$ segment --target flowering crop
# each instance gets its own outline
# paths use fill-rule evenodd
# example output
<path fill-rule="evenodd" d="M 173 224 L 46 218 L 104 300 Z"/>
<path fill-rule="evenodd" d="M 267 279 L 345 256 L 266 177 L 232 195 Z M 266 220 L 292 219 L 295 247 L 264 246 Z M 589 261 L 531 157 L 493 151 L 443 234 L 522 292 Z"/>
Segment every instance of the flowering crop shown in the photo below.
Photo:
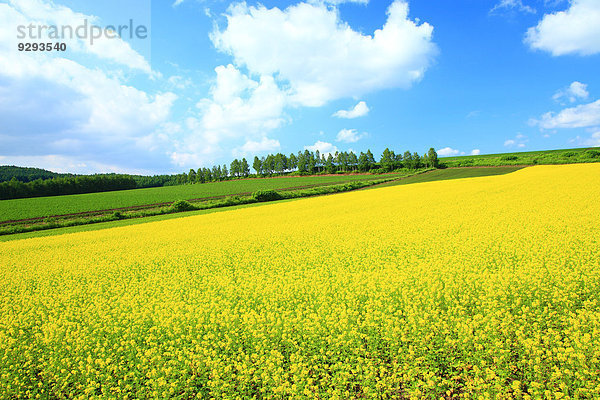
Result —
<path fill-rule="evenodd" d="M 530 167 L 508 175 L 381 188 L 98 231 L 0 243 L 0 398 L 382 398 L 600 398 L 600 225 L 600 164 Z"/>

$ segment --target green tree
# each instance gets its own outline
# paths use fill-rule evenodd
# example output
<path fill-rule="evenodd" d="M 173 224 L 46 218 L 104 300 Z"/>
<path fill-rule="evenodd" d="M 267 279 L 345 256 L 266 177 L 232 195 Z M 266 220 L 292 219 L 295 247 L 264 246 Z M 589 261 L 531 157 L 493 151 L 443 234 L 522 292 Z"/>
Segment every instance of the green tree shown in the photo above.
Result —
<path fill-rule="evenodd" d="M 373 153 L 368 149 L 366 154 L 368 163 L 368 170 L 372 169 L 375 164 L 375 161 Z"/>
<path fill-rule="evenodd" d="M 417 152 L 414 152 L 412 156 L 413 162 L 413 168 L 416 169 L 421 168 L 422 164 L 421 158 L 418 154 Z"/>
<path fill-rule="evenodd" d="M 240 163 L 240 170 L 241 174 L 245 177 L 248 177 L 250 172 L 248 161 L 244 158 L 243 157 Z"/>
<path fill-rule="evenodd" d="M 212 168 L 212 175 L 213 181 L 219 181 L 220 179 L 220 167 L 214 166 Z"/>
<path fill-rule="evenodd" d="M 403 156 L 403 160 L 405 167 L 410 169 L 414 168 L 414 164 L 412 154 L 411 155 L 410 151 L 406 151 Z"/>
<path fill-rule="evenodd" d="M 263 163 L 263 173 L 270 175 L 272 175 L 275 169 L 274 155 L 268 154 L 264 160 Z"/>
<path fill-rule="evenodd" d="M 297 160 L 297 169 L 300 174 L 304 174 L 308 172 L 308 161 L 306 158 L 305 153 L 299 151 L 298 153 Z"/>
<path fill-rule="evenodd" d="M 367 156 L 365 153 L 361 152 L 358 158 L 358 167 L 359 171 L 363 172 L 367 172 L 369 169 L 369 165 Z"/>
<path fill-rule="evenodd" d="M 358 166 L 358 161 L 357 157 L 355 153 L 351 151 L 351 152 L 348 153 L 348 162 L 354 172 Z"/>
<path fill-rule="evenodd" d="M 325 168 L 327 172 L 327 173 L 332 174 L 336 172 L 336 167 L 334 162 L 334 158 L 332 154 L 330 153 L 329 153 L 325 164 Z"/>
<path fill-rule="evenodd" d="M 205 181 L 204 171 L 202 168 L 198 168 L 196 178 L 196 182 L 199 183 L 204 183 Z"/>
<path fill-rule="evenodd" d="M 205 183 L 206 182 L 211 182 L 213 181 L 213 177 L 212 172 L 209 168 L 204 168 Z"/>
<path fill-rule="evenodd" d="M 253 167 L 255 170 L 257 175 L 260 175 L 262 172 L 262 162 L 257 155 L 256 157 L 255 155 L 253 163 Z"/>
<path fill-rule="evenodd" d="M 222 176 L 224 180 L 227 180 L 229 176 L 229 172 L 228 172 L 226 164 L 225 163 L 222 167 L 221 172 L 222 172 Z"/>
<path fill-rule="evenodd" d="M 380 163 L 382 168 L 387 172 L 391 172 L 394 168 L 395 160 L 395 156 L 393 152 L 388 149 L 390 148 L 386 148 L 383 153 L 381 157 Z"/>
<path fill-rule="evenodd" d="M 289 155 L 288 162 L 288 168 L 291 170 L 295 170 L 297 167 L 297 158 L 295 154 L 293 153 Z"/>
<path fill-rule="evenodd" d="M 237 159 L 235 159 L 231 162 L 230 167 L 230 173 L 232 176 L 239 177 L 241 173 L 240 168 L 240 161 Z"/>
<path fill-rule="evenodd" d="M 196 171 L 194 169 L 190 169 L 188 175 L 188 182 L 191 183 L 195 183 L 196 181 Z"/>
<path fill-rule="evenodd" d="M 439 161 L 438 156 L 434 148 L 430 148 L 428 153 L 427 156 L 427 162 L 429 167 L 438 168 L 439 166 Z"/>
<path fill-rule="evenodd" d="M 320 172 L 320 167 L 322 166 L 321 159 L 320 151 L 317 149 L 315 152 L 315 166 L 317 170 L 317 172 Z"/>
<path fill-rule="evenodd" d="M 282 153 L 277 153 L 274 158 L 274 170 L 278 173 L 282 175 L 286 168 L 284 157 L 285 157 Z"/>

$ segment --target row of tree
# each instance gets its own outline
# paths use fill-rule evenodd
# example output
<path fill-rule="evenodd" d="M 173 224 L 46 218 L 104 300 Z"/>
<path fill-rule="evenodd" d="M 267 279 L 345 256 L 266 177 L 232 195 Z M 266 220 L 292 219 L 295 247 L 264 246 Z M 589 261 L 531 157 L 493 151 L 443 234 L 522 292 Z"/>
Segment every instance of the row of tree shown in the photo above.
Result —
<path fill-rule="evenodd" d="M 109 174 L 87 175 L 64 175 L 24 182 L 13 176 L 10 181 L 0 182 L 0 200 L 33 197 L 77 194 L 191 183 L 201 183 L 248 177 L 252 173 L 247 158 L 233 160 L 229 165 L 219 165 L 208 168 L 191 169 L 188 173 L 172 175 L 138 176 Z M 302 175 L 309 174 L 328 174 L 358 172 L 384 173 L 403 168 L 416 169 L 425 167 L 438 168 L 438 159 L 433 147 L 424 157 L 408 151 L 403 154 L 397 154 L 386 148 L 377 162 L 373 154 L 370 150 L 358 154 L 352 152 L 339 152 L 324 154 L 307 150 L 287 155 L 280 153 L 260 157 L 254 157 L 252 167 L 256 176 L 272 176 L 293 173 Z M 18 167 L 7 167 L 19 170 L 21 174 L 31 177 L 43 170 L 29 170 Z"/>
<path fill-rule="evenodd" d="M 132 189 L 137 187 L 136 182 L 132 176 L 126 175 L 102 174 L 104 175 L 85 175 L 73 177 L 60 177 L 49 179 L 39 179 L 29 182 L 22 182 L 13 177 L 10 181 L 0 182 L 0 200 L 35 197 L 89 193 L 118 190 Z"/>
<path fill-rule="evenodd" d="M 432 147 L 425 155 L 421 156 L 416 152 L 407 151 L 402 154 L 398 154 L 386 148 L 377 163 L 372 152 L 368 150 L 357 155 L 353 152 L 340 152 L 321 154 L 318 149 L 314 152 L 308 150 L 287 156 L 281 153 L 270 154 L 261 158 L 255 155 L 252 166 L 257 176 L 273 176 L 286 174 L 294 172 L 302 175 L 306 174 L 363 172 L 384 173 L 404 168 L 409 169 L 432 168 L 439 168 L 438 155 Z M 250 169 L 247 159 L 233 160 L 228 169 L 226 165 L 209 168 L 190 169 L 189 173 L 177 175 L 177 184 L 192 183 L 202 183 L 226 180 L 232 178 L 241 178 L 250 176 Z"/>

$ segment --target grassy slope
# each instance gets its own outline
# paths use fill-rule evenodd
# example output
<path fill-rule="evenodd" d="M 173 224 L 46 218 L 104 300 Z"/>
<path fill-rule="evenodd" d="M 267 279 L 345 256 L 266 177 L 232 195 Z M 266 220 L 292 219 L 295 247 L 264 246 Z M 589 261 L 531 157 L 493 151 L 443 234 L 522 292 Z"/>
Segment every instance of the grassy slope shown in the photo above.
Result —
<path fill-rule="evenodd" d="M 589 162 L 600 162 L 600 148 L 579 148 L 577 149 L 570 149 L 539 151 L 507 153 L 471 156 L 445 157 L 440 158 L 440 162 L 450 167 L 473 166 L 489 166 L 512 165 L 556 164 L 586 163 Z"/>
<path fill-rule="evenodd" d="M 496 167 L 474 168 L 447 169 L 441 170 L 436 170 L 417 175 L 412 176 L 379 185 L 375 187 L 366 188 L 363 190 L 368 190 L 380 187 L 402 185 L 425 182 L 456 179 L 477 177 L 497 175 L 501 175 L 513 172 L 522 168 L 522 167 L 509 166 L 507 167 Z"/>
<path fill-rule="evenodd" d="M 7 200 L 0 200 L 0 221 L 48 216 L 53 215 L 83 212 L 175 201 L 179 199 L 191 199 L 224 195 L 230 195 L 267 189 L 281 189 L 289 187 L 373 179 L 379 179 L 374 175 L 341 175 L 337 176 L 319 176 L 252 179 L 236 180 L 203 184 L 162 187 L 74 195 Z"/>

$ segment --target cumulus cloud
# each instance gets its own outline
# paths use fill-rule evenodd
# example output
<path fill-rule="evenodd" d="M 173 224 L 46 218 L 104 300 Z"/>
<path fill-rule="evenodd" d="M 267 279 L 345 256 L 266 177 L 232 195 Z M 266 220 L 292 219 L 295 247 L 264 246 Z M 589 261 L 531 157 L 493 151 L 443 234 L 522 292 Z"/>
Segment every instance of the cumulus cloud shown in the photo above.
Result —
<path fill-rule="evenodd" d="M 19 24 L 26 26 L 30 24 L 50 26 L 69 26 L 75 28 L 83 25 L 87 21 L 88 25 L 101 25 L 97 17 L 76 12 L 67 7 L 41 0 L 9 0 L 8 4 L 0 4 L 0 37 L 3 42 L 9 38 L 13 38 Z M 118 37 L 108 38 L 103 35 L 92 43 L 87 39 L 82 39 L 75 36 L 71 38 L 68 34 L 61 42 L 65 43 L 70 51 L 76 53 L 91 54 L 101 59 L 113 62 L 127 67 L 134 70 L 138 70 L 148 74 L 153 74 L 150 65 L 146 59 L 132 48 L 130 44 Z M 42 37 L 36 40 L 47 41 L 49 30 L 42 30 Z"/>
<path fill-rule="evenodd" d="M 454 156 L 460 155 L 461 153 L 459 150 L 453 149 L 449 147 L 447 147 L 439 149 L 436 151 L 438 155 L 443 157 Z"/>
<path fill-rule="evenodd" d="M 348 110 L 340 110 L 332 115 L 339 118 L 352 119 L 368 115 L 370 110 L 365 101 L 361 101 L 352 108 Z"/>
<path fill-rule="evenodd" d="M 333 154 L 338 151 L 337 147 L 331 143 L 320 141 L 318 141 L 314 144 L 309 146 L 305 146 L 304 149 L 307 150 L 314 152 L 318 151 L 322 154 L 326 156 L 330 155 L 328 154 Z"/>
<path fill-rule="evenodd" d="M 545 15 L 537 26 L 529 28 L 526 34 L 525 41 L 531 48 L 549 52 L 554 56 L 560 56 L 569 54 L 588 55 L 600 53 L 600 2 L 596 0 L 573 0 L 567 10 Z"/>
<path fill-rule="evenodd" d="M 360 133 L 355 129 L 343 129 L 338 132 L 338 133 L 336 137 L 336 141 L 341 142 L 350 143 L 354 143 L 367 136 L 367 134 L 365 133 Z"/>
<path fill-rule="evenodd" d="M 433 27 L 427 23 L 418 23 L 410 19 L 408 2 L 397 0 L 388 7 L 386 24 L 369 36 L 356 31 L 340 19 L 338 11 L 318 2 L 297 4 L 282 10 L 276 7 L 269 9 L 261 5 L 249 7 L 244 3 L 230 6 L 227 13 L 227 27 L 222 30 L 217 27 L 210 37 L 217 49 L 233 56 L 236 65 L 246 67 L 252 74 L 276 76 L 290 87 L 290 95 L 294 104 L 306 106 L 320 106 L 332 100 L 349 97 L 358 97 L 376 90 L 392 88 L 409 88 L 413 82 L 420 80 L 431 63 L 437 51 L 432 41 Z"/>
<path fill-rule="evenodd" d="M 249 135 L 260 135 L 279 127 L 286 121 L 282 117 L 286 99 L 285 93 L 280 90 L 272 76 L 261 76 L 258 81 L 253 80 L 231 65 L 216 67 L 216 81 L 211 90 L 211 97 L 200 101 L 197 105 L 202 114 L 201 127 L 204 131 L 203 138 L 212 143 L 217 143 L 226 138 L 237 138 Z"/>
<path fill-rule="evenodd" d="M 481 154 L 481 150 L 479 149 L 473 149 L 470 153 L 470 155 L 479 155 Z"/>
<path fill-rule="evenodd" d="M 210 96 L 197 102 L 198 115 L 188 119 L 187 126 L 189 134 L 182 140 L 176 144 L 176 149 L 171 156 L 175 163 L 182 166 L 191 164 L 202 165 L 212 163 L 217 158 L 225 153 L 224 147 L 234 148 L 233 152 L 237 155 L 251 152 L 253 148 L 258 152 L 279 149 L 279 142 L 273 139 L 267 139 L 267 134 L 285 123 L 284 110 L 287 100 L 285 92 L 281 91 L 272 76 L 264 75 L 255 80 L 231 65 L 215 67 L 216 79 L 210 90 Z M 242 147 L 236 147 L 241 139 L 246 143 Z"/>
<path fill-rule="evenodd" d="M 522 0 L 502 0 L 494 6 L 490 11 L 490 14 L 494 14 L 509 11 L 516 11 L 535 14 L 537 10 L 527 5 L 523 4 Z"/>
<path fill-rule="evenodd" d="M 551 112 L 545 113 L 538 119 L 534 119 L 529 122 L 533 125 L 536 125 L 543 129 L 574 128 L 587 128 L 596 126 L 600 126 L 600 99 L 594 102 L 564 109 L 557 113 Z"/>
<path fill-rule="evenodd" d="M 572 103 L 580 99 L 586 99 L 589 95 L 587 89 L 587 85 L 577 81 L 575 81 L 569 85 L 569 87 L 560 90 L 555 93 L 552 98 L 556 101 L 560 102 L 565 99 Z"/>
<path fill-rule="evenodd" d="M 94 55 L 96 43 L 91 47 L 85 43 L 73 43 L 68 53 L 36 53 L 16 52 L 13 25 L 32 23 L 76 25 L 84 18 L 94 21 L 93 17 L 77 13 L 68 8 L 37 0 L 14 0 L 0 5 L 0 128 L 0 154 L 6 162 L 18 164 L 31 161 L 33 165 L 58 169 L 53 165 L 62 163 L 72 167 L 72 172 L 88 172 L 149 171 L 169 168 L 170 164 L 163 149 L 169 133 L 161 131 L 168 119 L 177 96 L 170 92 L 149 93 L 128 84 L 125 76 L 139 70 L 150 72 L 149 66 L 143 57 L 129 49 L 129 45 L 119 39 L 104 48 L 111 54 L 118 55 L 118 59 L 95 60 L 93 69 L 69 57 L 75 54 Z M 118 165 L 128 165 L 120 170 Z"/>

